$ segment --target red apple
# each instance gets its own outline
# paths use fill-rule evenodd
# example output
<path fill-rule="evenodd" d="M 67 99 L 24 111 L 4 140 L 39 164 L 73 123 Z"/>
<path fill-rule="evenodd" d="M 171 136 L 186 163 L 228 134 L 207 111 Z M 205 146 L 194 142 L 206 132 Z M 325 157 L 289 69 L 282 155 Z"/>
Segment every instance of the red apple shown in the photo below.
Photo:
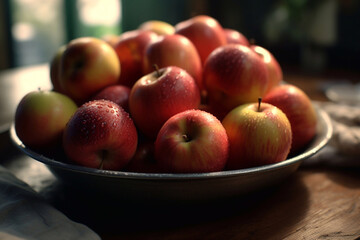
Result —
<path fill-rule="evenodd" d="M 113 102 L 106 100 L 95 100 L 86 103 L 80 106 L 68 123 L 65 129 L 63 137 L 63 144 L 65 152 L 69 159 L 75 163 L 84 166 L 92 168 L 112 170 L 119 170 L 127 164 L 136 152 L 138 138 L 137 131 L 132 120 L 127 112 L 118 105 Z"/>
<path fill-rule="evenodd" d="M 172 35 L 167 35 L 159 37 L 157 40 L 149 44 L 146 49 L 143 65 L 143 73 L 145 74 L 150 73 L 154 71 L 154 63 L 160 68 L 170 66 L 176 66 L 181 68 L 188 72 L 195 80 L 200 88 L 202 88 L 202 67 L 200 58 L 196 49 L 192 42 L 188 39 L 181 35 L 176 34 Z"/>
<path fill-rule="evenodd" d="M 112 85 L 107 87 L 106 87 L 92 97 L 91 100 L 101 100 L 99 99 L 109 100 L 117 104 L 122 107 L 125 111 L 129 112 L 129 97 L 131 89 L 129 87 L 121 85 Z"/>
<path fill-rule="evenodd" d="M 200 58 L 202 63 L 204 63 L 211 52 L 218 47 L 226 44 L 226 39 L 223 28 L 217 20 L 209 16 L 203 15 L 199 15 L 201 16 L 196 16 L 189 19 L 181 22 L 175 25 L 175 33 L 180 34 L 190 39 L 195 46 L 199 53 Z"/>
<path fill-rule="evenodd" d="M 52 59 L 50 63 L 50 79 L 53 86 L 53 90 L 60 93 L 64 93 L 65 95 L 65 91 L 61 85 L 60 77 L 59 74 L 60 68 L 61 58 L 66 48 L 66 45 L 62 45 L 64 46 L 59 47 Z"/>
<path fill-rule="evenodd" d="M 121 72 L 119 84 L 126 85 L 124 86 L 132 87 L 135 82 L 141 77 L 143 76 L 142 68 L 142 64 L 144 56 L 146 46 L 157 38 L 159 36 L 155 33 L 150 31 L 134 30 L 123 33 L 120 37 L 114 48 L 120 60 L 121 64 Z"/>
<path fill-rule="evenodd" d="M 27 146 L 35 150 L 49 153 L 61 146 L 62 134 L 65 127 L 71 116 L 75 113 L 77 106 L 70 98 L 63 94 L 51 91 L 40 91 L 34 91 L 27 94 L 22 98 L 17 107 L 15 115 L 15 130 L 20 140 Z"/>
<path fill-rule="evenodd" d="M 62 87 L 68 95 L 78 103 L 81 103 L 88 100 L 91 96 L 103 88 L 107 86 L 115 84 L 118 82 L 120 74 L 120 63 L 115 51 L 109 44 L 102 40 L 90 37 L 81 37 L 83 38 L 78 38 L 69 42 L 65 51 L 61 59 L 60 70 L 60 79 Z"/>
<path fill-rule="evenodd" d="M 309 97 L 299 88 L 293 85 L 287 84 L 276 87 L 272 90 L 264 97 L 263 101 L 269 103 L 278 107 L 285 113 L 289 120 L 291 125 L 293 136 L 292 146 L 291 149 L 291 153 L 297 153 L 305 147 L 313 138 L 316 134 L 317 120 L 317 116 L 313 105 Z"/>
<path fill-rule="evenodd" d="M 124 171 L 132 172 L 149 173 L 160 173 L 160 171 L 157 163 L 154 157 L 154 142 L 150 141 L 145 141 L 147 142 L 143 142 L 139 143 L 138 147 L 135 154 L 129 163 L 125 168 Z"/>
<path fill-rule="evenodd" d="M 237 107 L 226 115 L 222 122 L 228 136 L 230 145 L 229 158 L 227 164 L 227 169 L 238 169 L 258 166 L 280 162 L 285 160 L 289 153 L 291 145 L 292 135 L 290 123 L 285 114 L 278 108 L 272 105 L 265 103 L 249 103 Z"/>
<path fill-rule="evenodd" d="M 283 79 L 283 73 L 280 65 L 276 59 L 271 52 L 264 48 L 260 46 L 256 45 L 252 45 L 249 47 L 258 54 L 262 58 L 268 69 L 269 77 L 269 82 L 267 92 L 271 91 L 274 87 L 279 85 Z"/>
<path fill-rule="evenodd" d="M 238 31 L 234 29 L 225 28 L 224 31 L 225 36 L 227 41 L 226 40 L 227 44 L 241 44 L 246 46 L 250 46 L 250 44 L 249 40 L 246 38 L 247 37 Z"/>
<path fill-rule="evenodd" d="M 228 158 L 229 148 L 228 138 L 225 130 L 220 121 L 214 116 L 204 111 L 194 109 L 179 113 L 167 120 L 160 130 L 155 143 L 155 157 L 160 169 L 165 172 L 176 173 L 193 173 L 223 171 Z"/>
<path fill-rule="evenodd" d="M 136 125 L 145 136 L 151 139 L 155 139 L 159 130 L 166 120 L 177 113 L 190 109 L 197 108 L 200 103 L 200 93 L 195 81 L 185 70 L 175 66 L 171 66 L 160 69 L 142 77 L 136 82 L 131 91 L 129 101 L 130 113 Z"/>
<path fill-rule="evenodd" d="M 143 30 L 151 31 L 159 35 L 170 35 L 174 34 L 175 30 L 174 26 L 169 23 L 163 21 L 157 20 L 150 20 L 143 22 L 138 28 L 138 29 Z"/>
<path fill-rule="evenodd" d="M 256 53 L 246 46 L 238 44 L 228 44 L 228 45 L 220 47 L 213 51 L 205 63 L 204 68 L 203 81 L 208 94 L 208 100 L 210 105 L 214 106 L 214 108 L 226 113 L 241 104 L 252 102 L 256 102 L 259 97 L 263 97 L 267 88 L 268 82 L 268 72 L 265 63 Z M 224 116 L 218 116 L 220 120 Z"/>

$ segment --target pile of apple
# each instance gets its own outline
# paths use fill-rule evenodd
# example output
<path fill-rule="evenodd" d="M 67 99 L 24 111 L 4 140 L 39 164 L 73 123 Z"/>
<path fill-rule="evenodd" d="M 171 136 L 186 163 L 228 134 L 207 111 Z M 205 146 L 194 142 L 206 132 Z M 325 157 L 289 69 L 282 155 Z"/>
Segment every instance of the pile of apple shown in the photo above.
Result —
<path fill-rule="evenodd" d="M 236 30 L 223 28 L 217 20 L 209 16 L 202 15 L 188 19 L 174 26 L 162 21 L 147 21 L 134 30 L 125 32 L 118 36 L 100 38 L 84 37 L 75 39 L 59 49 L 52 60 L 50 67 L 50 78 L 54 88 L 50 91 L 35 91 L 28 94 L 19 102 L 15 117 L 15 131 L 26 146 L 48 156 L 61 149 L 71 163 L 93 168 L 124 171 L 182 173 L 209 172 L 252 167 L 284 161 L 289 155 L 301 152 L 315 135 L 317 122 L 315 110 L 308 96 L 298 87 L 282 83 L 283 77 L 281 67 L 273 55 L 263 47 L 250 43 L 246 37 Z"/>

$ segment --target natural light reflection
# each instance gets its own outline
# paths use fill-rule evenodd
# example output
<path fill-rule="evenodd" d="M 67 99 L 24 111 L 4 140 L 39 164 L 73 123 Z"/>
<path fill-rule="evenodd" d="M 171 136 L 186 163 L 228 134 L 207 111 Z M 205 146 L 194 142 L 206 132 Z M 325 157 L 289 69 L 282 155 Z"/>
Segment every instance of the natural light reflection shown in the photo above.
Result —
<path fill-rule="evenodd" d="M 29 23 L 24 22 L 20 22 L 15 24 L 14 24 L 12 28 L 12 33 L 14 37 L 17 41 L 28 41 L 34 38 L 35 36 L 35 30 L 33 25 Z"/>
<path fill-rule="evenodd" d="M 121 1 L 117 0 L 79 0 L 77 4 L 77 8 L 79 9 L 79 16 L 81 21 L 86 25 L 100 25 L 111 26 L 117 24 L 121 18 Z"/>

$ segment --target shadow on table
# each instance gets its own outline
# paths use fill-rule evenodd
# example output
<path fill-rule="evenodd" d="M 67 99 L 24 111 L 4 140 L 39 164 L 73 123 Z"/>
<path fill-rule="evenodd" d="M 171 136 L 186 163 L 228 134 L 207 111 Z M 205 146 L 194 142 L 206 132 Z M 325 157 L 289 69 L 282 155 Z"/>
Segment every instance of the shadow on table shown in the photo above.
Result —
<path fill-rule="evenodd" d="M 280 184 L 269 188 L 245 195 L 234 197 L 230 199 L 207 202 L 188 203 L 178 202 L 145 202 L 141 200 L 120 200 L 105 196 L 99 196 L 60 184 L 57 187 L 55 194 L 51 194 L 51 202 L 71 219 L 85 224 L 100 234 L 132 237 L 134 235 L 138 236 L 142 234 L 148 238 L 151 233 L 153 238 L 163 238 L 164 231 L 173 236 L 181 232 L 182 237 L 188 230 L 191 235 L 186 239 L 199 239 L 213 231 L 217 233 L 221 232 L 246 238 L 255 234 L 266 234 L 280 236 L 281 232 L 301 220 L 308 208 L 308 193 L 300 178 L 295 173 Z M 161 230 L 161 234 L 157 236 L 155 232 Z M 219 223 L 223 229 L 219 232 Z M 246 226 L 246 232 L 241 231 Z"/>

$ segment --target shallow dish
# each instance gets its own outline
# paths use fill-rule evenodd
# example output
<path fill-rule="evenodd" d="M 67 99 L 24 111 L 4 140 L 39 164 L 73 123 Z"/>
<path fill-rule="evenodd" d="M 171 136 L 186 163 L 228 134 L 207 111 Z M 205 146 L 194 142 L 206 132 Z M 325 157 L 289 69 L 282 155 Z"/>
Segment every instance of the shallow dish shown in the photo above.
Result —
<path fill-rule="evenodd" d="M 328 142 L 332 135 L 332 127 L 331 122 L 328 116 L 323 110 L 316 108 L 318 118 L 317 135 L 305 150 L 301 154 L 289 158 L 282 162 L 258 167 L 209 173 L 179 174 L 146 173 L 100 170 L 69 164 L 46 157 L 35 152 L 25 146 L 17 136 L 13 124 L 10 130 L 10 136 L 15 145 L 23 152 L 29 156 L 45 164 L 54 174 L 57 178 L 70 186 L 91 192 L 95 194 L 105 194 L 114 198 L 127 199 L 160 200 L 197 201 L 228 198 L 256 191 L 279 182 L 297 170 L 302 161 L 310 157 L 322 149 Z"/>

